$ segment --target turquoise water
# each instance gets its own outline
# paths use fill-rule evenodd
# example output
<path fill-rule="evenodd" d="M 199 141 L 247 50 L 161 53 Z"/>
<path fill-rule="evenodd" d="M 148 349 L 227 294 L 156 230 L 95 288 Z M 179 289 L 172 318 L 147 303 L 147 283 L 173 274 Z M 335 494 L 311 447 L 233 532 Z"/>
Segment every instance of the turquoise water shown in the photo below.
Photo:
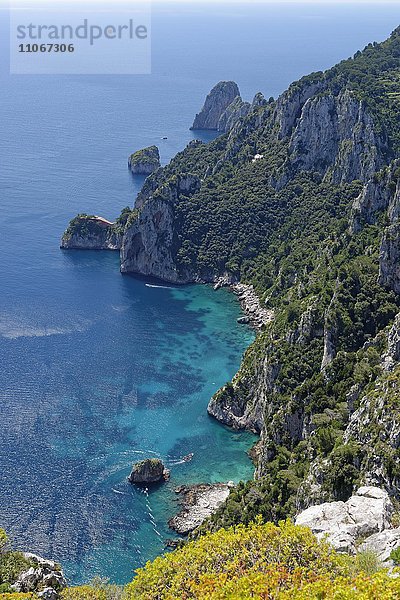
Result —
<path fill-rule="evenodd" d="M 114 219 L 124 205 L 132 205 L 140 184 L 126 169 L 127 154 L 146 145 L 158 143 L 164 164 L 194 136 L 188 129 L 207 92 L 219 79 L 236 79 L 247 99 L 260 89 L 267 96 L 279 94 L 294 79 L 311 70 L 325 68 L 351 54 L 371 40 L 384 38 L 399 22 L 398 6 L 305 6 L 226 6 L 156 5 L 153 12 L 153 74 L 148 77 L 11 77 L 8 73 L 7 12 L 0 9 L 0 399 L 1 421 L 0 452 L 0 525 L 8 530 L 18 547 L 61 560 L 70 582 L 81 582 L 100 574 L 120 583 L 130 580 L 133 569 L 163 550 L 168 531 L 165 521 L 176 511 L 175 487 L 181 483 L 246 479 L 252 475 L 252 465 L 246 454 L 254 436 L 228 431 L 205 414 L 209 397 L 237 371 L 242 353 L 254 336 L 248 328 L 236 324 L 240 309 L 231 293 L 198 286 L 173 289 L 147 286 L 145 281 L 119 275 L 117 254 L 60 252 L 59 240 L 68 220 L 81 210 Z M 172 480 L 147 496 L 126 482 L 132 462 L 144 456 L 161 456 L 172 469 Z M 194 452 L 193 462 L 176 464 L 183 455 Z"/>

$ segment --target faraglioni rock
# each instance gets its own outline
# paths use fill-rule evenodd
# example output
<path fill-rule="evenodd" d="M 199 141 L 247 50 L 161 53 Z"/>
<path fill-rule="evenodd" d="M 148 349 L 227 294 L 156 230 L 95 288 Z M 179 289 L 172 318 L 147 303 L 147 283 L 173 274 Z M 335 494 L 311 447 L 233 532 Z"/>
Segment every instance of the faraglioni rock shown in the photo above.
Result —
<path fill-rule="evenodd" d="M 131 170 L 133 174 L 146 175 L 146 176 L 151 174 L 155 171 L 161 166 L 160 161 L 160 157 L 159 150 L 157 146 L 154 145 L 149 147 L 139 150 L 129 156 L 128 161 L 128 165 Z"/>
<path fill-rule="evenodd" d="M 218 130 L 220 118 L 232 102 L 238 97 L 240 98 L 240 94 L 239 89 L 236 83 L 232 81 L 221 81 L 213 88 L 206 98 L 204 105 L 200 112 L 196 116 L 193 124 L 191 128 L 193 130 Z"/>
<path fill-rule="evenodd" d="M 70 221 L 69 225 L 62 238 L 60 247 L 64 249 L 105 250 L 119 250 L 122 242 L 122 233 L 119 233 L 117 228 L 113 222 L 109 221 L 102 217 L 93 215 L 81 214 Z"/>
<path fill-rule="evenodd" d="M 133 465 L 131 473 L 128 479 L 131 484 L 150 484 L 169 479 L 169 472 L 165 467 L 163 463 L 160 459 L 152 458 L 150 459 L 146 459 L 138 462 Z"/>

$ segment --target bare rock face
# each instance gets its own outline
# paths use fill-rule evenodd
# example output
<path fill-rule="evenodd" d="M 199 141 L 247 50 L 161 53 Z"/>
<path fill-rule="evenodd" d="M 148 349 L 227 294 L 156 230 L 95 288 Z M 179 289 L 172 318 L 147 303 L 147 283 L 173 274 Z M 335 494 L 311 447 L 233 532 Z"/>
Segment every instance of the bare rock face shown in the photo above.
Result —
<path fill-rule="evenodd" d="M 17 592 L 25 593 L 34 592 L 39 596 L 47 600 L 57 600 L 58 594 L 67 584 L 62 571 L 59 565 L 53 561 L 45 559 L 32 553 L 24 553 L 25 558 L 31 562 L 32 566 L 26 571 L 20 574 L 16 582 L 11 587 Z"/>
<path fill-rule="evenodd" d="M 332 502 L 310 507 L 298 515 L 296 519 L 296 525 L 308 526 L 319 539 L 326 536 L 329 542 L 336 550 L 353 554 L 356 552 L 357 542 L 374 534 L 379 533 L 391 527 L 391 519 L 394 509 L 387 492 L 375 487 L 363 486 L 346 502 Z"/>
<path fill-rule="evenodd" d="M 147 176 L 151 174 L 155 171 L 161 166 L 160 161 L 160 157 L 159 150 L 157 146 L 150 146 L 134 153 L 129 157 L 128 161 L 128 165 L 131 170 L 133 174 L 145 175 Z"/>
<path fill-rule="evenodd" d="M 358 180 L 367 182 L 381 166 L 379 150 L 382 143 L 375 134 L 373 121 L 362 102 L 355 98 L 351 92 L 346 90 L 337 96 L 327 94 L 309 98 L 302 107 L 300 117 L 293 130 L 289 148 L 289 161 L 291 168 L 297 171 L 317 171 L 327 176 L 336 184 Z"/>
<path fill-rule="evenodd" d="M 91 215 L 82 214 L 72 219 L 61 240 L 60 248 L 65 249 L 96 250 L 119 250 L 122 242 L 122 237 L 121 233 L 117 232 L 114 223 L 107 220 L 102 217 Z"/>
<path fill-rule="evenodd" d="M 250 103 L 243 101 L 238 95 L 233 101 L 226 109 L 222 114 L 218 121 L 217 128 L 219 132 L 226 133 L 232 129 L 239 119 L 248 115 L 251 109 Z"/>
<path fill-rule="evenodd" d="M 128 481 L 133 484 L 147 484 L 156 483 L 168 479 L 169 475 L 169 471 L 165 467 L 161 460 L 153 458 L 154 459 L 146 459 L 134 464 Z"/>
<path fill-rule="evenodd" d="M 390 557 L 392 551 L 398 549 L 400 546 L 400 527 L 395 529 L 387 529 L 381 532 L 375 534 L 369 537 L 360 545 L 359 550 L 360 552 L 367 551 L 371 551 L 375 553 L 381 563 L 387 563 L 391 562 Z"/>
<path fill-rule="evenodd" d="M 122 242 L 121 251 L 121 273 L 137 273 L 156 277 L 172 283 L 186 283 L 193 280 L 192 275 L 178 272 L 174 259 L 174 247 L 176 243 L 174 228 L 174 203 L 182 194 L 186 197 L 190 196 L 200 189 L 201 183 L 200 179 L 192 175 L 182 175 L 174 178 L 157 190 L 152 197 L 148 199 L 141 208 L 137 218 L 125 231 Z"/>
<path fill-rule="evenodd" d="M 388 209 L 388 214 L 389 220 L 392 224 L 397 221 L 400 214 L 400 160 L 395 160 L 390 165 L 374 175 L 364 186 L 362 191 L 358 198 L 353 202 L 350 226 L 352 233 L 360 231 L 363 223 L 375 223 L 377 212 Z"/>
<path fill-rule="evenodd" d="M 218 125 L 221 117 L 231 103 L 238 97 L 240 98 L 240 94 L 239 89 L 236 83 L 232 81 L 222 81 L 215 86 L 208 95 L 206 99 L 203 107 L 200 112 L 196 116 L 191 130 L 218 130 Z"/>

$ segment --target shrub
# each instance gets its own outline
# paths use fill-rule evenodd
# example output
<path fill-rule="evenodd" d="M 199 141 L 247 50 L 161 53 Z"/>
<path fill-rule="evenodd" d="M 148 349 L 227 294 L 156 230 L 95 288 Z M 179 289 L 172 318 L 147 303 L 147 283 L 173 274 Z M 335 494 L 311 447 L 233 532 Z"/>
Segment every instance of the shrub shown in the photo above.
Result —
<path fill-rule="evenodd" d="M 215 533 L 209 533 L 170 554 L 158 558 L 137 571 L 137 576 L 127 588 L 130 600 L 173 600 L 177 599 L 244 600 L 252 598 L 281 600 L 364 599 L 378 598 L 393 599 L 400 597 L 400 580 L 389 577 L 386 571 L 374 572 L 377 563 L 365 555 L 356 559 L 338 554 L 325 542 L 319 542 L 308 528 L 293 525 L 290 521 L 282 522 L 277 526 L 271 523 L 263 524 L 260 519 L 246 527 L 241 525 L 227 530 L 222 529 Z"/>

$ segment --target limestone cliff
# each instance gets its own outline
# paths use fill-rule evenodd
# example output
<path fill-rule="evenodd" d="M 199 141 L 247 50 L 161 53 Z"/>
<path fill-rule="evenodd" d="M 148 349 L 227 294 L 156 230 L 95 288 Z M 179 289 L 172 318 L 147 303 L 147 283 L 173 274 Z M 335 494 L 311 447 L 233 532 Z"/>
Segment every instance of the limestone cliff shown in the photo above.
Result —
<path fill-rule="evenodd" d="M 240 97 L 239 89 L 236 83 L 232 81 L 221 81 L 211 90 L 206 99 L 203 107 L 200 112 L 196 116 L 193 124 L 191 128 L 193 130 L 218 130 L 220 119 L 227 109 L 236 98 Z M 223 117 L 225 122 L 228 120 L 228 117 Z"/>
<path fill-rule="evenodd" d="M 324 73 L 315 73 L 290 86 L 276 101 L 257 94 L 251 106 L 242 104 L 236 84 L 224 81 L 213 89 L 193 126 L 228 132 L 207 145 L 194 141 L 163 168 L 150 175 L 122 229 L 121 272 L 154 276 L 175 283 L 202 282 L 244 283 L 254 291 L 261 311 L 274 317 L 257 322 L 258 334 L 235 377 L 212 397 L 208 413 L 234 429 L 248 429 L 261 435 L 254 461 L 256 481 L 232 493 L 234 510 L 220 511 L 222 525 L 262 515 L 277 520 L 313 502 L 346 501 L 361 483 L 377 483 L 393 495 L 400 496 L 400 477 L 396 464 L 399 452 L 397 407 L 392 405 L 400 379 L 398 318 L 400 307 L 400 186 L 399 182 L 400 112 L 398 107 L 400 56 L 400 29 L 382 44 L 370 44 L 365 50 Z"/>
<path fill-rule="evenodd" d="M 137 217 L 125 230 L 121 247 L 121 273 L 139 273 L 145 275 L 150 275 L 174 283 L 186 283 L 193 280 L 193 274 L 178 269 L 174 257 L 177 244 L 176 235 L 174 231 L 174 203 L 183 197 L 189 197 L 200 189 L 201 181 L 195 176 L 189 174 L 173 178 L 159 188 L 148 201 L 143 204 L 138 213 Z"/>

